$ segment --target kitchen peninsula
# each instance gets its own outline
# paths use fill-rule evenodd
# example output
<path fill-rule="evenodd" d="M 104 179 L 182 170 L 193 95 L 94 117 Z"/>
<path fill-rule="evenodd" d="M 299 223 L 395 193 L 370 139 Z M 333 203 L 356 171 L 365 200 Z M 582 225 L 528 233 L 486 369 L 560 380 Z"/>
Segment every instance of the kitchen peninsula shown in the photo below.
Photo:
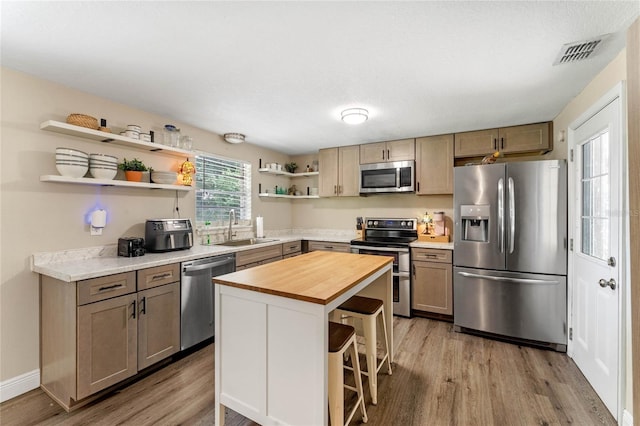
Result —
<path fill-rule="evenodd" d="M 378 256 L 318 251 L 214 278 L 215 288 L 215 383 L 216 425 L 224 426 L 224 412 L 227 407 L 261 424 L 328 425 L 327 364 L 329 313 L 353 295 L 359 294 L 383 300 L 390 341 L 393 342 L 392 310 L 392 258 Z M 393 362 L 393 345 L 390 345 L 390 357 Z"/>

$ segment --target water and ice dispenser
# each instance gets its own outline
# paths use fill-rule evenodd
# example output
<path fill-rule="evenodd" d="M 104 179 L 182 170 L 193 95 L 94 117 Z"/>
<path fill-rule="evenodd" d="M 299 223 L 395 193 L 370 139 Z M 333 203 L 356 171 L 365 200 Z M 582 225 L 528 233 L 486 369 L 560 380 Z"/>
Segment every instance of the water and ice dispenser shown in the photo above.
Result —
<path fill-rule="evenodd" d="M 485 242 L 489 242 L 489 225 L 490 205 L 460 205 L 460 215 L 462 223 L 462 231 L 461 240 L 464 241 Z"/>

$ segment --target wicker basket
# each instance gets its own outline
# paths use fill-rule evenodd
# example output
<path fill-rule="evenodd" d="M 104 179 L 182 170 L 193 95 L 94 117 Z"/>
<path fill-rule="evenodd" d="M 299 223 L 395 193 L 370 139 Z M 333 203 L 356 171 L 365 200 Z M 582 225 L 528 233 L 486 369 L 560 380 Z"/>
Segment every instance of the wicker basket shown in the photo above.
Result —
<path fill-rule="evenodd" d="M 67 123 L 96 130 L 99 128 L 98 120 L 94 117 L 82 114 L 71 114 L 66 119 Z"/>

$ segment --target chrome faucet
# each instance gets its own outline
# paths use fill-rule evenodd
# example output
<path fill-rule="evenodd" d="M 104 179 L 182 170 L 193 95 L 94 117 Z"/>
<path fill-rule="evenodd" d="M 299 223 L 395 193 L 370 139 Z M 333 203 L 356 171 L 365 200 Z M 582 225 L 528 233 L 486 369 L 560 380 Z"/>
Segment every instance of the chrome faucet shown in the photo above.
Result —
<path fill-rule="evenodd" d="M 228 236 L 227 240 L 230 241 L 232 240 L 233 236 L 235 236 L 235 233 L 232 234 L 232 226 L 233 224 L 238 225 L 238 220 L 236 216 L 234 208 L 229 211 L 229 221 Z"/>

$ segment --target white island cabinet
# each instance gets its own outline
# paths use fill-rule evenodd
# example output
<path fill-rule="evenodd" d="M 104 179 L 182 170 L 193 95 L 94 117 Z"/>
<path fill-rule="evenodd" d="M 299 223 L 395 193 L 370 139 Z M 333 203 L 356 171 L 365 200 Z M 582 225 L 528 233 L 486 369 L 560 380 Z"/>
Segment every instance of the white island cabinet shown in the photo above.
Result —
<path fill-rule="evenodd" d="M 328 425 L 327 369 L 328 365 L 328 320 L 331 311 L 355 294 L 378 298 L 384 303 L 390 341 L 393 342 L 392 304 L 392 265 L 390 257 L 318 251 L 280 261 L 213 278 L 215 285 L 215 381 L 216 425 L 223 426 L 225 406 L 262 425 Z M 393 362 L 393 344 L 390 344 L 390 357 Z"/>

